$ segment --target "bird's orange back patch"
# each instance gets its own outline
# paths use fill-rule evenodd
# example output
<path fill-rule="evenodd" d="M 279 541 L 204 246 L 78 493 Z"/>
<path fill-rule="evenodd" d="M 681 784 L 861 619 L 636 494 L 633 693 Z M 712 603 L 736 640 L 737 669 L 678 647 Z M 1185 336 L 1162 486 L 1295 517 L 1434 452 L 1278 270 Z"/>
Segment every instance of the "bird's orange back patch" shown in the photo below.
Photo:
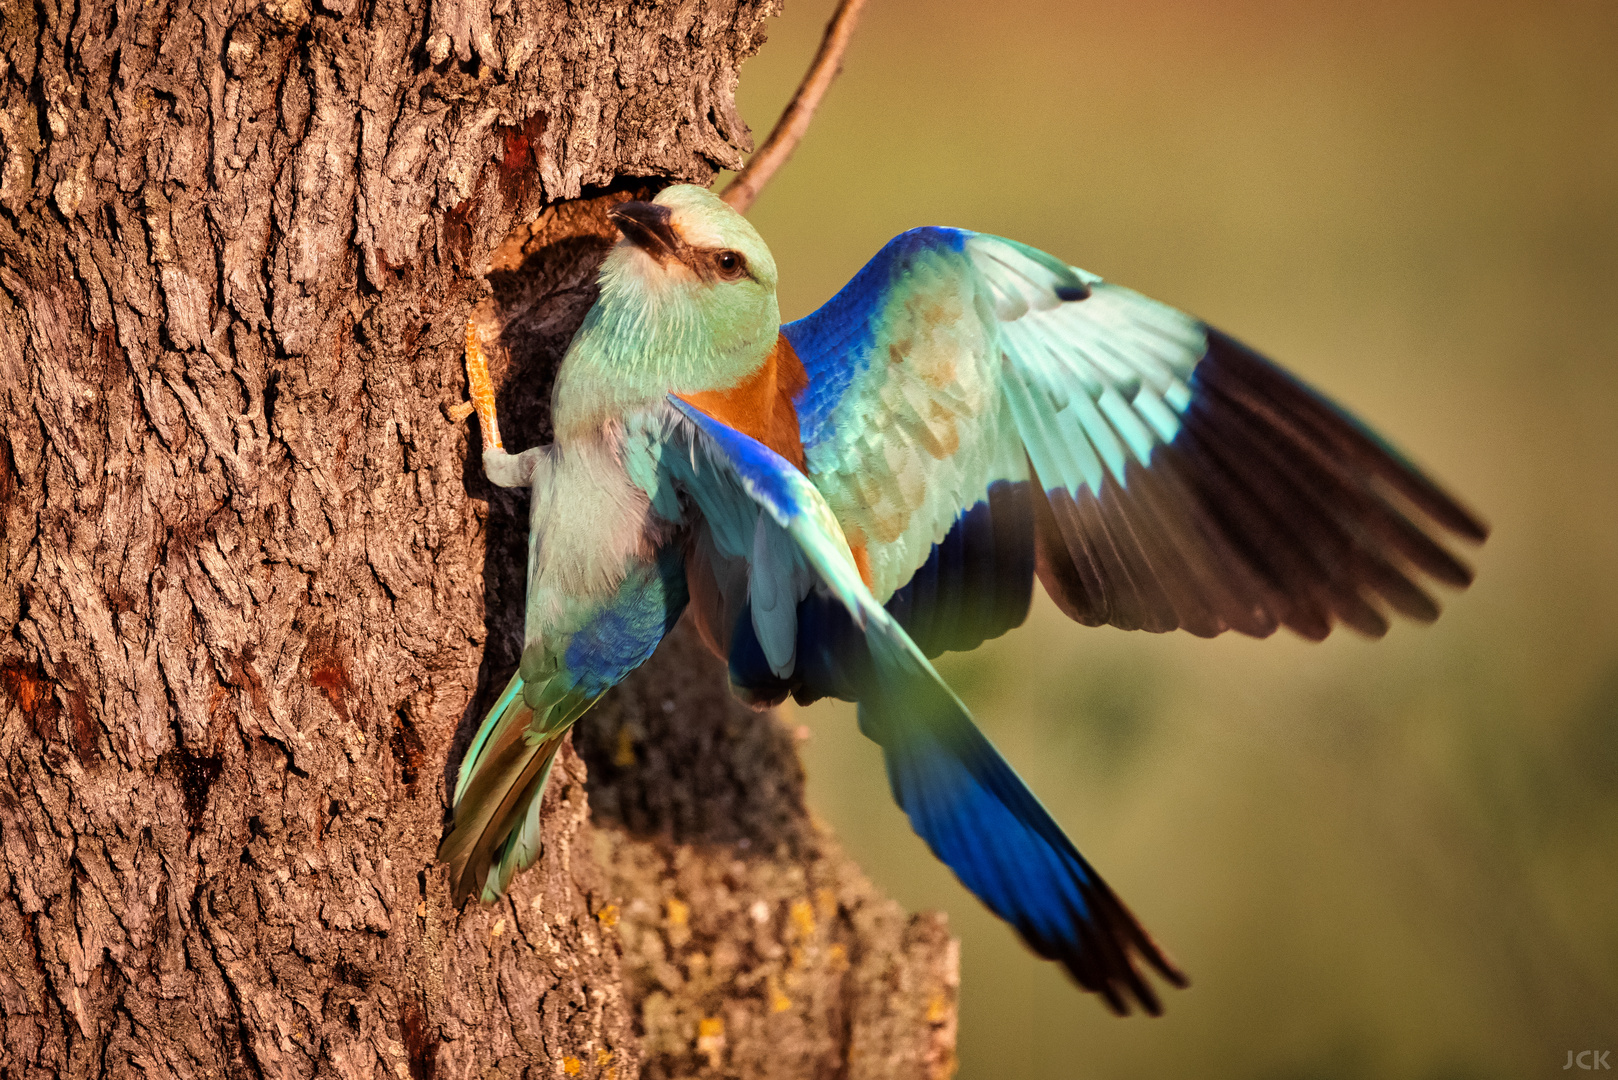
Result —
<path fill-rule="evenodd" d="M 801 470 L 806 469 L 798 416 L 792 399 L 808 385 L 807 371 L 784 335 L 778 335 L 777 342 L 757 371 L 734 387 L 724 390 L 678 395 L 681 399 L 711 417 L 761 442 Z"/>

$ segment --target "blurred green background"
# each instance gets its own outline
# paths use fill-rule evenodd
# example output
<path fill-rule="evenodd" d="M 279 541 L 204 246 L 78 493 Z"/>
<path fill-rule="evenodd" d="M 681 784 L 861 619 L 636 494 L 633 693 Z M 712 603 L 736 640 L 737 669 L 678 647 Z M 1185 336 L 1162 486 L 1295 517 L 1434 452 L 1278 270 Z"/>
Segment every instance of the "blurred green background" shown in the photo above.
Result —
<path fill-rule="evenodd" d="M 840 704 L 801 710 L 814 808 L 879 884 L 911 909 L 945 909 L 962 941 L 961 1077 L 1497 1078 L 1561 1074 L 1568 1050 L 1618 1048 L 1618 6 L 1607 0 L 1522 3 L 1125 2 L 873 0 L 839 81 L 799 151 L 750 214 L 779 260 L 785 318 L 810 312 L 900 229 L 946 223 L 1015 237 L 1207 318 L 1276 357 L 1368 419 L 1492 521 L 1495 535 L 1476 555 L 1478 582 L 1430 629 L 1399 623 L 1384 641 L 1161 637 L 1070 625 L 1042 597 L 1025 628 L 940 666 L 997 741 L 1112 884 L 1194 978 L 1192 990 L 1169 994 L 1165 1019 L 1119 1021 L 1028 952 L 933 860 L 889 800 L 879 755 Z M 789 0 L 766 48 L 742 69 L 741 111 L 762 139 L 804 70 L 833 3 Z"/>

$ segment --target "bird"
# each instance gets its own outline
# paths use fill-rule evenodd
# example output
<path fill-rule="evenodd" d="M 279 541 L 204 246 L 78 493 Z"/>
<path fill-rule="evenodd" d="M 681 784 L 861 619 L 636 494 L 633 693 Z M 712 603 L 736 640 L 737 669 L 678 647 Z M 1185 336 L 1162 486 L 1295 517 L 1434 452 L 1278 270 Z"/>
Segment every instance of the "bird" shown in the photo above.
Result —
<path fill-rule="evenodd" d="M 1395 614 L 1428 623 L 1440 613 L 1431 586 L 1466 587 L 1474 573 L 1451 549 L 1455 540 L 1482 543 L 1488 526 L 1364 424 L 1263 355 L 1200 320 L 1013 240 L 943 226 L 915 228 L 893 238 L 820 309 L 783 326 L 773 254 L 750 222 L 705 188 L 675 184 L 608 213 L 621 234 L 599 268 L 599 294 L 565 353 L 552 390 L 554 442 L 511 454 L 501 444 L 486 361 L 470 325 L 465 359 L 490 482 L 531 491 L 524 646 L 518 668 L 467 746 L 452 793 L 452 822 L 439 848 L 457 900 L 496 901 L 543 849 L 541 799 L 560 741 L 582 713 L 651 654 L 684 615 L 726 666 L 733 693 L 755 707 L 830 697 L 856 701 L 859 729 L 882 749 L 893 797 L 932 852 L 1039 956 L 1055 961 L 1117 1014 L 1163 1011 L 1155 978 L 1177 988 L 1189 982 L 988 739 L 930 661 L 947 650 L 968 650 L 1023 623 L 1037 581 L 1069 618 L 1085 626 L 1267 637 L 1283 627 L 1317 641 L 1338 625 L 1379 638 Z"/>

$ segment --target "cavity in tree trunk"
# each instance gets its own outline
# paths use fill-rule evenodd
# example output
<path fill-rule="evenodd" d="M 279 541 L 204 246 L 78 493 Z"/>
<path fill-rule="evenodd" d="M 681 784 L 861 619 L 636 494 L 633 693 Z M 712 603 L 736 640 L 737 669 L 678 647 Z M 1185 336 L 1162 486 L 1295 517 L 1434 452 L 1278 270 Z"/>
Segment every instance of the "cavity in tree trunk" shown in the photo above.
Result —
<path fill-rule="evenodd" d="M 547 852 L 499 905 L 453 909 L 435 853 L 458 753 L 518 657 L 527 506 L 482 481 L 476 436 L 450 412 L 465 395 L 460 350 L 469 314 L 484 330 L 513 447 L 547 441 L 550 376 L 593 294 L 594 268 L 613 236 L 605 208 L 671 179 L 706 183 L 750 141 L 732 106 L 739 64 L 760 46 L 771 2 L 591 6 L 557 0 L 193 1 L 41 3 L 8 6 L 0 39 L 0 734 L 0 1076 L 943 1076 L 953 1064 L 954 946 L 936 917 L 905 918 L 808 822 L 793 737 L 779 721 L 730 702 L 721 669 L 682 633 L 584 721 L 547 794 Z"/>

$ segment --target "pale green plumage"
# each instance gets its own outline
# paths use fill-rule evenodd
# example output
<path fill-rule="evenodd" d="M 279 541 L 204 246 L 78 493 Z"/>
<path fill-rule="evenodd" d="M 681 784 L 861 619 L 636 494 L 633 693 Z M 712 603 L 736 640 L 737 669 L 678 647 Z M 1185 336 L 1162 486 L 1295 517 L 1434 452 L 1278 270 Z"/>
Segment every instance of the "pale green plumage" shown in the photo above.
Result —
<path fill-rule="evenodd" d="M 776 296 L 777 270 L 769 249 L 750 224 L 707 190 L 679 184 L 660 192 L 653 203 L 671 208 L 673 228 L 693 247 L 737 250 L 746 258 L 750 274 L 740 281 L 716 284 L 688 273 L 669 272 L 642 249 L 622 241 L 608 255 L 600 271 L 600 296 L 576 335 L 554 387 L 553 412 L 559 442 L 579 428 L 587 430 L 605 416 L 620 417 L 635 411 L 658 407 L 668 393 L 685 394 L 733 386 L 755 371 L 776 340 L 781 322 Z"/>

